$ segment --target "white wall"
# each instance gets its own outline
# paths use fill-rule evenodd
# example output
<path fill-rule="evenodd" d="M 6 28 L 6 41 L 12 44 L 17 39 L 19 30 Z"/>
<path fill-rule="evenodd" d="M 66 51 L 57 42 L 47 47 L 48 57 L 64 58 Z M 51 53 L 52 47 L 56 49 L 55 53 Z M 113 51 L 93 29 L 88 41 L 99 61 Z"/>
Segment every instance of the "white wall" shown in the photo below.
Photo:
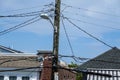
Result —
<path fill-rule="evenodd" d="M 102 69 L 90 69 L 87 71 L 93 72 L 105 74 L 108 74 L 112 76 L 113 77 L 108 78 L 110 77 L 103 76 L 93 75 L 88 74 L 87 76 L 87 80 L 120 80 L 120 69 L 110 69 L 112 70 L 108 69 L 110 70 Z"/>
<path fill-rule="evenodd" d="M 22 76 L 26 76 L 30 77 L 30 80 L 39 80 L 39 72 L 35 72 L 34 70 L 32 71 L 25 71 L 24 73 L 24 71 L 10 72 L 0 72 L 0 76 L 4 76 L 4 80 L 9 80 L 9 76 L 17 76 L 17 80 L 22 80 Z M 33 73 L 33 71 L 34 71 L 34 72 Z"/>

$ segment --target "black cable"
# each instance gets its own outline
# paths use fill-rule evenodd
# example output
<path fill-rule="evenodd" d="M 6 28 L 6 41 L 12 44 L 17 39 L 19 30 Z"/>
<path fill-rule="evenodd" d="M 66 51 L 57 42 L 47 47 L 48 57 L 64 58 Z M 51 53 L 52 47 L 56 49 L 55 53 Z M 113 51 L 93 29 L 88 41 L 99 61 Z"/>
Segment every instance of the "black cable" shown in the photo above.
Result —
<path fill-rule="evenodd" d="M 83 61 L 84 60 L 89 60 L 90 59 L 90 61 L 94 61 L 103 62 L 109 63 L 120 64 L 120 62 L 110 61 L 98 59 L 97 59 L 83 58 L 78 57 L 71 55 L 73 56 L 65 55 L 59 55 L 59 57 L 73 58 L 78 58 L 76 59 L 81 58 L 79 59 Z M 1 65 L 9 62 L 19 61 L 23 60 L 34 61 L 38 61 L 38 59 L 36 58 L 30 58 L 32 57 L 28 58 L 23 58 L 25 57 L 21 58 L 17 58 L 15 59 L 9 58 L 4 58 L 0 59 L 1 61 L 0 66 Z M 2 62 L 3 59 L 5 61 Z M 52 56 L 51 54 L 50 56 Z M 83 63 L 83 62 L 82 61 L 82 63 Z"/>
<path fill-rule="evenodd" d="M 60 66 L 55 67 L 54 65 L 55 68 L 62 69 L 72 72 L 75 71 L 79 73 L 83 73 L 95 75 L 103 76 L 108 77 L 112 77 L 112 75 L 108 74 L 99 73 L 86 71 L 82 70 L 74 69 L 65 68 Z M 24 68 L 12 69 L 4 70 L 0 70 L 0 72 L 10 72 L 17 71 L 26 70 L 33 69 L 46 68 L 52 68 L 54 67 L 45 66 L 47 67 L 43 67 L 37 66 L 39 67 L 30 67 Z"/>
<path fill-rule="evenodd" d="M 81 10 L 92 12 L 105 15 L 109 16 L 120 17 L 119 15 L 116 15 L 112 14 L 99 11 L 92 10 L 84 8 L 73 7 L 73 6 L 63 3 L 61 4 L 64 6 L 68 6 L 68 7 L 76 9 Z"/>
<path fill-rule="evenodd" d="M 3 16 L 5 15 L 2 16 L 1 14 L 0 18 L 13 17 L 27 17 L 32 16 L 41 15 L 39 14 L 44 12 L 45 13 L 51 12 L 47 10 L 46 11 L 40 10 L 42 11 L 37 11 L 25 13 L 16 14 L 10 15 Z"/>
<path fill-rule="evenodd" d="M 117 22 L 117 24 L 120 23 L 120 22 L 116 21 L 118 22 L 114 21 L 113 21 L 106 19 L 100 18 L 93 16 L 82 15 L 79 13 L 72 12 L 66 11 L 64 11 L 64 14 L 69 13 L 73 15 L 74 14 L 77 16 L 81 16 L 82 17 L 91 19 L 100 20 L 112 23 L 116 24 Z"/>
<path fill-rule="evenodd" d="M 74 53 L 72 45 L 70 41 L 70 39 L 67 32 L 63 19 L 62 18 L 62 23 L 66 37 L 70 47 L 72 54 L 73 56 L 74 54 Z"/>
<path fill-rule="evenodd" d="M 0 32 L 0 36 L 4 35 L 3 35 L 33 23 L 41 19 L 40 18 L 39 19 L 36 19 L 37 18 L 40 16 L 34 17 L 35 18 L 30 19 L 20 24 L 17 25 L 16 26 L 6 29 Z M 36 20 L 35 20 L 36 19 Z"/>
<path fill-rule="evenodd" d="M 68 35 L 64 22 L 62 17 L 62 23 L 65 33 L 67 39 L 72 53 L 73 57 L 72 57 L 76 62 L 80 62 L 81 63 L 74 55 L 74 53 L 73 48 Z M 79 59 L 80 59 L 80 58 L 79 57 Z"/>
<path fill-rule="evenodd" d="M 35 8 L 39 8 L 44 6 L 45 7 L 52 6 L 53 4 L 54 3 L 49 3 L 51 4 L 41 5 L 31 7 L 18 9 L 5 11 L 4 11 L 0 13 L 6 12 L 4 13 L 9 12 L 13 12 L 18 11 L 31 9 Z"/>
<path fill-rule="evenodd" d="M 94 36 L 81 28 L 75 24 L 70 20 L 67 18 L 65 18 L 66 20 L 77 28 L 91 37 L 105 45 L 111 48 L 114 48 L 103 41 Z"/>
<path fill-rule="evenodd" d="M 75 19 L 68 17 L 70 18 L 66 17 L 69 19 L 77 21 L 84 23 L 85 23 L 97 26 L 98 27 L 99 26 L 105 28 L 117 30 L 120 30 L 119 28 L 116 28 L 104 25 L 94 23 L 85 21 L 79 19 Z"/>
<path fill-rule="evenodd" d="M 85 61 L 91 59 L 89 58 L 84 58 L 78 57 L 71 55 L 72 56 L 66 55 L 59 55 L 60 58 L 66 57 L 64 58 L 71 58 L 77 62 L 81 63 L 85 63 L 83 62 L 80 61 Z"/>
<path fill-rule="evenodd" d="M 85 58 L 78 57 L 71 55 L 73 56 L 65 55 L 60 55 L 59 53 L 59 57 L 73 58 L 77 58 L 78 59 L 83 61 L 84 60 L 89 60 L 90 59 L 90 61 L 104 62 L 107 63 L 120 64 L 120 62 L 113 61 L 109 61 L 100 59 L 96 59 Z M 38 59 L 36 58 L 30 58 L 32 57 L 28 58 L 23 57 L 21 58 L 17 58 L 17 57 L 14 59 L 10 58 L 6 59 L 8 58 L 4 58 L 0 59 L 1 61 L 0 65 L 10 62 L 19 61 L 23 60 L 32 61 L 38 61 Z M 49 56 L 54 56 L 52 55 L 51 55 Z M 84 63 L 82 62 L 81 62 L 79 63 Z M 81 59 L 79 59 L 79 58 L 80 58 Z M 3 60 L 3 61 L 2 62 L 2 60 Z"/>
<path fill-rule="evenodd" d="M 43 11 L 36 11 L 34 12 L 24 13 L 18 14 L 8 15 L 4 16 L 0 16 L 0 18 L 7 17 L 18 17 L 26 15 L 36 14 L 37 12 L 37 14 Z"/>

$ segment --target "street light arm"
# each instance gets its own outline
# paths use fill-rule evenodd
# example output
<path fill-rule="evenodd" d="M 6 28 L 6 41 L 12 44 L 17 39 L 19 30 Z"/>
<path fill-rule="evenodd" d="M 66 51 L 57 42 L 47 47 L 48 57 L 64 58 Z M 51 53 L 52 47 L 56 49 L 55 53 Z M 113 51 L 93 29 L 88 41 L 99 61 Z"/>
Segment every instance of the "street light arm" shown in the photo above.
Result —
<path fill-rule="evenodd" d="M 52 21 L 47 14 L 40 14 L 40 17 L 49 21 L 51 24 L 55 32 L 57 31 L 57 29 L 54 25 Z"/>
<path fill-rule="evenodd" d="M 57 29 L 54 25 L 51 19 L 50 18 L 48 19 L 51 24 L 52 25 L 55 32 L 57 31 Z"/>

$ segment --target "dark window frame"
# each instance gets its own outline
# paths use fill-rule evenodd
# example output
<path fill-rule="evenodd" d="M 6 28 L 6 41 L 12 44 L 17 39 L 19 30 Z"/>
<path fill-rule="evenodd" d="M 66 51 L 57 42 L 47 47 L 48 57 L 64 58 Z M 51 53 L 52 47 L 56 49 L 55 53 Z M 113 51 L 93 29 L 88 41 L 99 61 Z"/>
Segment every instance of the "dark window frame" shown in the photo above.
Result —
<path fill-rule="evenodd" d="M 17 80 L 17 76 L 9 76 L 9 80 Z"/>
<path fill-rule="evenodd" d="M 4 80 L 4 76 L 0 75 L 0 80 L 3 80 Z M 1 79 L 1 78 L 2 78 L 3 79 Z"/>
<path fill-rule="evenodd" d="M 22 76 L 22 80 L 30 80 L 30 77 L 28 76 Z"/>

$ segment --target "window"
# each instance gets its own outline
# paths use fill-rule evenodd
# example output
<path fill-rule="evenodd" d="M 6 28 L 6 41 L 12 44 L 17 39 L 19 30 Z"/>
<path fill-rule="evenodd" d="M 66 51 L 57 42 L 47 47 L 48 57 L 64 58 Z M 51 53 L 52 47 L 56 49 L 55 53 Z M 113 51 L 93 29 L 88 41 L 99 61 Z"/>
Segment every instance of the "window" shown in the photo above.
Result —
<path fill-rule="evenodd" d="M 15 76 L 9 76 L 9 80 L 17 80 L 17 77 Z"/>
<path fill-rule="evenodd" d="M 0 80 L 4 80 L 4 76 L 0 76 Z"/>
<path fill-rule="evenodd" d="M 22 80 L 30 80 L 28 76 L 24 76 L 23 75 Z"/>

